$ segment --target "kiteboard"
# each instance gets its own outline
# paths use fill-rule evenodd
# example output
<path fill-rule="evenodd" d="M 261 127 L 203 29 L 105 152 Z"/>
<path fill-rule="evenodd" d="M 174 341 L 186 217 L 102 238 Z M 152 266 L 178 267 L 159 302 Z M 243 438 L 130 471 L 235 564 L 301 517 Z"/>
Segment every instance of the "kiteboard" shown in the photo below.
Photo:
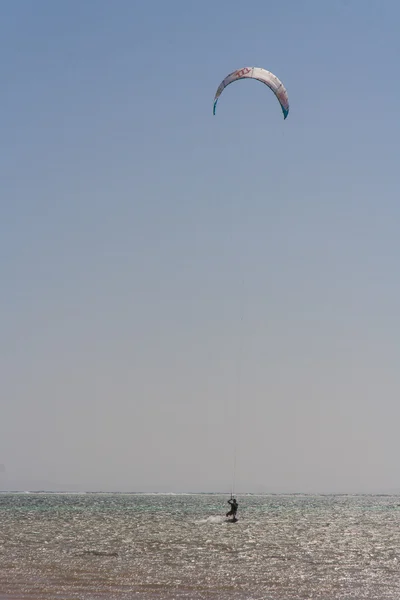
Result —
<path fill-rule="evenodd" d="M 235 523 L 239 520 L 235 517 L 233 517 L 229 519 L 226 519 L 226 522 L 229 523 Z"/>

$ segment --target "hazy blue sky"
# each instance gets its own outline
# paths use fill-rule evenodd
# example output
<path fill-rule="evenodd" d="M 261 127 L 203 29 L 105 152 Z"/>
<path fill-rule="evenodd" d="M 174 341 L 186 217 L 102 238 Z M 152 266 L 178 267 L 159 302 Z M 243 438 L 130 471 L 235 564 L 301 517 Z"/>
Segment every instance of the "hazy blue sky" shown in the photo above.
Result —
<path fill-rule="evenodd" d="M 233 441 L 238 438 L 237 491 L 388 491 L 400 489 L 400 358 L 399 111 L 400 3 L 396 0 L 290 0 L 285 2 L 157 0 L 4 0 L 0 5 L 1 96 L 0 339 L 0 489 L 53 488 L 190 491 L 231 490 Z M 248 65 L 263 66 L 282 79 L 289 93 L 290 113 L 285 122 L 274 94 L 256 81 L 237 82 L 224 91 L 214 118 L 211 107 L 218 83 L 232 70 Z M 240 414 L 236 414 L 238 354 L 242 335 L 243 348 Z"/>

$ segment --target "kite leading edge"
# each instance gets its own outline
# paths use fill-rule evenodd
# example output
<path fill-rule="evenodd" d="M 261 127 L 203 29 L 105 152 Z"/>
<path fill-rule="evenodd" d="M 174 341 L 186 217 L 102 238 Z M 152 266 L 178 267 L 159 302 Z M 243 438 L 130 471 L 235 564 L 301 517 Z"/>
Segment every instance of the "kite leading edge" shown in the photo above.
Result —
<path fill-rule="evenodd" d="M 287 92 L 282 82 L 272 73 L 260 67 L 245 67 L 229 74 L 220 84 L 215 95 L 213 109 L 213 113 L 215 116 L 217 102 L 224 89 L 231 83 L 240 79 L 250 78 L 255 79 L 265 84 L 273 91 L 279 102 L 285 119 L 288 115 L 289 111 L 289 104 Z"/>

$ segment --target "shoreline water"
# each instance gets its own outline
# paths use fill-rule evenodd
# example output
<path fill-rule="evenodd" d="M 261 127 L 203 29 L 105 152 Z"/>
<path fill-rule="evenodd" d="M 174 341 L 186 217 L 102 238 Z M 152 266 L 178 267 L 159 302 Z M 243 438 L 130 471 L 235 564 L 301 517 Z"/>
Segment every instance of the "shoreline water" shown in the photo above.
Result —
<path fill-rule="evenodd" d="M 208 494 L 185 495 L 149 494 L 3 494 L 0 500 L 0 600 L 111 600 L 189 600 L 282 600 L 304 598 L 316 600 L 342 600 L 349 598 L 368 600 L 399 600 L 400 592 L 400 509 L 398 496 L 252 495 L 239 495 L 239 521 L 235 524 L 226 524 L 226 495 Z"/>

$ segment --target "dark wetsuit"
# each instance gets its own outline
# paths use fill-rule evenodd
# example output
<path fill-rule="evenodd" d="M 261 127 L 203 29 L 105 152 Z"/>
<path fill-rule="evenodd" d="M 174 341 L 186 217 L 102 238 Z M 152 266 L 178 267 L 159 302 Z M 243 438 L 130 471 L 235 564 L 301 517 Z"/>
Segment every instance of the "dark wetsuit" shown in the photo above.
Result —
<path fill-rule="evenodd" d="M 236 500 L 237 499 L 232 499 L 228 500 L 229 505 L 230 503 L 231 508 L 229 512 L 227 513 L 226 514 L 227 518 L 229 516 L 232 516 L 234 519 L 236 516 L 237 511 L 238 507 L 238 504 Z"/>

